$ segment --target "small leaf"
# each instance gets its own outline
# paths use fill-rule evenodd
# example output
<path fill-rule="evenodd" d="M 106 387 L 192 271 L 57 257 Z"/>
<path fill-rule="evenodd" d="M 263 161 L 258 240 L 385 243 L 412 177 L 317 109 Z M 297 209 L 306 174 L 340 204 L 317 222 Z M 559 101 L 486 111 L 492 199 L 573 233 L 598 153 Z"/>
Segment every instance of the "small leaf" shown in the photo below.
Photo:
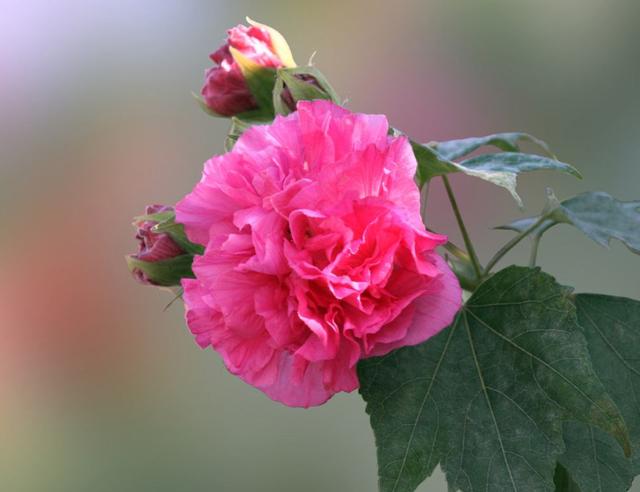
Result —
<path fill-rule="evenodd" d="M 541 140 L 527 133 L 515 132 L 510 133 L 500 133 L 482 137 L 475 137 L 446 141 L 438 142 L 434 145 L 439 155 L 444 159 L 453 160 L 464 156 L 483 146 L 493 146 L 507 152 L 520 152 L 519 142 L 524 141 L 532 142 L 541 148 L 549 157 L 554 157 L 547 144 Z"/>
<path fill-rule="evenodd" d="M 229 47 L 230 51 L 233 58 L 240 68 L 250 90 L 260 108 L 273 114 L 272 99 L 272 94 L 276 78 L 276 69 L 260 65 L 243 54 L 234 47 Z"/>
<path fill-rule="evenodd" d="M 572 419 L 598 426 L 615 436 L 625 450 L 629 447 L 624 421 L 593 370 L 584 338 L 576 324 L 575 309 L 567 289 L 557 284 L 553 278 L 535 269 L 509 267 L 493 276 L 479 287 L 459 314 L 453 325 L 421 345 L 399 349 L 384 357 L 362 360 L 358 366 L 361 388 L 376 439 L 380 487 L 382 491 L 413 491 L 440 462 L 452 490 L 522 491 L 531 490 L 553 491 L 557 456 L 563 453 L 562 420 Z"/>
<path fill-rule="evenodd" d="M 564 223 L 573 225 L 594 241 L 603 246 L 608 247 L 611 237 L 620 240 L 634 253 L 640 254 L 640 201 L 622 202 L 603 192 L 587 192 L 561 202 L 555 209 L 549 218 L 540 228 L 546 230 L 555 224 Z M 520 232 L 535 222 L 539 218 L 533 217 L 518 220 L 497 228 L 513 230 Z"/>
<path fill-rule="evenodd" d="M 417 178 L 419 186 L 434 177 L 457 172 L 461 172 L 491 182 L 508 190 L 521 207 L 523 202 L 516 191 L 517 177 L 519 173 L 541 170 L 551 170 L 560 171 L 581 178 L 580 173 L 572 166 L 557 160 L 533 154 L 528 154 L 516 152 L 509 152 L 485 154 L 457 163 L 442 156 L 433 147 L 412 142 L 412 147 L 418 163 Z"/>
<path fill-rule="evenodd" d="M 433 177 L 460 171 L 455 163 L 441 158 L 435 150 L 427 145 L 423 145 L 410 140 L 411 146 L 417 161 L 416 178 L 417 183 L 420 188 Z M 402 133 L 392 128 L 390 132 L 394 136 L 402 135 Z"/>
<path fill-rule="evenodd" d="M 551 170 L 560 171 L 581 178 L 580 173 L 571 165 L 552 159 L 538 155 L 509 152 L 486 154 L 463 161 L 457 165 L 467 174 L 478 177 L 503 187 L 509 191 L 521 207 L 522 202 L 516 191 L 516 180 L 519 173 L 541 170 Z"/>

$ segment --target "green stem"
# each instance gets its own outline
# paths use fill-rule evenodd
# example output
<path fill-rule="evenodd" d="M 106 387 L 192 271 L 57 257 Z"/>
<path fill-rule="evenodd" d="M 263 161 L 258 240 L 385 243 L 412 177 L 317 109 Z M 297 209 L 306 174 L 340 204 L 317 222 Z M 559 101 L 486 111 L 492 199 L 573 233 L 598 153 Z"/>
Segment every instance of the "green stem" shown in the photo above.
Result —
<path fill-rule="evenodd" d="M 464 240 L 465 246 L 469 255 L 473 268 L 478 280 L 482 280 L 482 269 L 479 261 L 463 220 L 449 181 L 446 175 L 442 175 L 443 182 L 457 222 Z"/>
<path fill-rule="evenodd" d="M 470 263 L 470 257 L 466 252 L 450 241 L 442 246 L 450 253 L 457 258 L 465 262 Z"/>
<path fill-rule="evenodd" d="M 539 243 L 544 233 L 545 232 L 556 224 L 556 222 L 550 221 L 547 225 L 543 226 L 540 230 L 536 232 L 535 236 L 533 238 L 533 242 L 530 257 L 529 267 L 534 267 L 536 264 Z"/>
<path fill-rule="evenodd" d="M 536 234 L 532 239 L 532 244 L 529 263 L 529 267 L 533 268 L 537 265 L 536 264 L 538 249 L 541 236 L 540 234 Z"/>
<path fill-rule="evenodd" d="M 426 228 L 426 215 L 428 196 L 429 181 L 425 182 L 420 189 L 420 212 L 423 223 Z"/>
<path fill-rule="evenodd" d="M 484 271 L 484 275 L 487 275 L 500 259 L 514 247 L 523 239 L 536 229 L 548 218 L 546 214 L 541 216 L 537 221 L 528 228 L 521 232 L 507 243 L 491 258 L 486 267 Z M 537 246 L 536 249 L 537 252 Z"/>

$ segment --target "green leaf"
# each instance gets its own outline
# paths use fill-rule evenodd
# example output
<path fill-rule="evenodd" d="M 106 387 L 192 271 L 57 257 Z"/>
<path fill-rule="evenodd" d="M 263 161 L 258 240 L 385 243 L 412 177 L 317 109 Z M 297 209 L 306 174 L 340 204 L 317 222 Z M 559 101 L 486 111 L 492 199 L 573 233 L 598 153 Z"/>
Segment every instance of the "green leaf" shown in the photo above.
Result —
<path fill-rule="evenodd" d="M 413 141 L 409 141 L 417 161 L 416 178 L 417 183 L 420 188 L 433 177 L 459 171 L 461 170 L 456 167 L 456 163 L 447 160 L 440 157 L 436 151 L 427 145 L 423 145 Z M 389 132 L 394 136 L 402 135 L 402 133 L 392 128 Z"/>
<path fill-rule="evenodd" d="M 564 201 L 557 205 L 548 219 L 541 226 L 542 232 L 557 224 L 565 223 L 573 225 L 594 241 L 603 246 L 608 247 L 611 238 L 620 239 L 633 253 L 640 254 L 640 201 L 622 202 L 603 192 L 587 192 Z M 538 216 L 519 220 L 497 228 L 513 230 L 520 232 L 538 220 Z"/>
<path fill-rule="evenodd" d="M 632 299 L 594 294 L 577 294 L 575 298 L 579 325 L 587 341 L 594 369 L 605 386 L 625 419 L 634 453 L 631 460 L 626 459 L 609 436 L 584 424 L 575 424 L 565 429 L 565 439 L 568 451 L 560 459 L 584 492 L 599 491 L 615 492 L 628 490 L 634 476 L 640 473 L 640 370 L 640 302 Z"/>
<path fill-rule="evenodd" d="M 457 163 L 442 156 L 434 149 L 429 146 L 412 142 L 412 147 L 418 163 L 417 179 L 420 186 L 434 177 L 457 172 L 461 172 L 490 182 L 508 190 L 521 207 L 523 202 L 516 191 L 517 177 L 519 173 L 541 170 L 553 170 L 563 172 L 581 178 L 580 173 L 572 166 L 554 159 L 533 154 L 528 154 L 516 152 L 508 152 L 485 154 Z"/>
<path fill-rule="evenodd" d="M 553 155 L 547 144 L 541 140 L 527 133 L 515 132 L 510 133 L 500 133 L 482 137 L 474 137 L 455 140 L 443 141 L 435 143 L 434 145 L 439 155 L 443 158 L 449 160 L 457 159 L 466 155 L 483 146 L 493 146 L 507 152 L 520 152 L 519 143 L 525 141 L 533 143 L 540 147 L 548 156 L 553 157 Z"/>
<path fill-rule="evenodd" d="M 627 451 L 629 447 L 624 421 L 593 371 L 585 341 L 576 324 L 575 309 L 568 290 L 537 269 L 510 267 L 493 276 L 479 287 L 461 311 L 453 325 L 421 345 L 399 349 L 382 358 L 367 359 L 358 365 L 361 390 L 376 438 L 380 489 L 384 491 L 413 491 L 441 463 L 451 489 L 500 491 L 515 490 L 554 490 L 553 480 L 557 456 L 563 452 L 562 421 L 570 419 L 591 423 L 614 435 Z"/>
<path fill-rule="evenodd" d="M 542 170 L 551 170 L 560 171 L 581 178 L 580 173 L 570 165 L 559 161 L 538 155 L 509 152 L 486 154 L 463 161 L 457 165 L 468 175 L 474 176 L 485 180 L 507 189 L 518 203 L 522 207 L 522 201 L 516 191 L 517 175 L 521 173 Z"/>
<path fill-rule="evenodd" d="M 131 255 L 125 257 L 130 271 L 139 270 L 143 271 L 156 285 L 163 286 L 179 286 L 182 278 L 194 278 L 191 266 L 194 256 L 190 254 L 186 254 L 165 260 L 154 262 L 149 262 L 140 260 Z"/>

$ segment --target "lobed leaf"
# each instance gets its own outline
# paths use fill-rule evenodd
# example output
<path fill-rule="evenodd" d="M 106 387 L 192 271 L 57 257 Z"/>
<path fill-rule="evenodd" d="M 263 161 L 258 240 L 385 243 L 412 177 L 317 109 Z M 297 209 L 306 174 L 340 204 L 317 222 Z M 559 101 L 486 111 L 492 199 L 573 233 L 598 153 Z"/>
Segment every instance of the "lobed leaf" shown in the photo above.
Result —
<path fill-rule="evenodd" d="M 529 154 L 517 152 L 508 152 L 485 154 L 458 162 L 449 159 L 438 152 L 439 144 L 434 144 L 435 148 L 412 142 L 412 147 L 418 163 L 417 179 L 420 186 L 434 177 L 459 172 L 485 180 L 502 187 L 508 190 L 521 207 L 523 203 L 516 190 L 517 176 L 521 173 L 542 170 L 553 170 L 563 172 L 581 178 L 580 173 L 572 166 L 555 159 L 534 154 Z M 456 150 L 453 145 L 446 149 L 452 156 L 461 153 L 460 149 Z M 500 144 L 505 148 L 510 148 L 507 140 L 502 140 Z M 472 148 L 477 142 L 472 145 L 467 144 L 467 148 Z"/>
<path fill-rule="evenodd" d="M 493 146 L 507 152 L 520 152 L 519 143 L 525 141 L 533 143 L 540 147 L 548 156 L 553 157 L 553 155 L 547 144 L 541 140 L 529 134 L 520 132 L 512 132 L 508 133 L 501 133 L 480 137 L 473 137 L 461 139 L 438 142 L 434 146 L 441 157 L 445 159 L 452 160 L 462 157 L 484 146 Z"/>
<path fill-rule="evenodd" d="M 510 267 L 493 276 L 478 288 L 450 327 L 421 345 L 397 350 L 384 357 L 364 360 L 358 366 L 361 388 L 376 439 L 380 490 L 385 491 L 413 491 L 440 463 L 446 474 L 450 489 L 502 491 L 511 490 L 554 490 L 554 475 L 557 457 L 563 453 L 562 421 L 570 419 L 591 424 L 613 435 L 627 452 L 630 448 L 624 421 L 593 370 L 584 338 L 576 323 L 575 308 L 566 289 L 538 269 Z"/>
<path fill-rule="evenodd" d="M 605 192 L 587 192 L 559 203 L 541 226 L 540 234 L 556 224 L 565 223 L 575 226 L 587 236 L 602 246 L 608 247 L 611 238 L 621 240 L 633 253 L 640 254 L 640 201 L 621 202 Z M 538 220 L 538 216 L 518 220 L 498 228 L 520 232 L 526 229 Z"/>

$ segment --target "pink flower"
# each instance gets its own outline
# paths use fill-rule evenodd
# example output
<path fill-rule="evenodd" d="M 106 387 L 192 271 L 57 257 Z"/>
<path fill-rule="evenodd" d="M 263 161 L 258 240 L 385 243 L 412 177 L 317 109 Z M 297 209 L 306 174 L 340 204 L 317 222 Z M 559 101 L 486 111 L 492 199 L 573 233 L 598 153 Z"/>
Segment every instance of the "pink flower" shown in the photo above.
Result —
<path fill-rule="evenodd" d="M 270 68 L 276 68 L 284 66 L 285 62 L 281 59 L 272 40 L 272 30 L 266 26 L 255 24 L 250 26 L 239 25 L 229 30 L 227 42 L 209 57 L 217 64 L 205 72 L 205 83 L 201 91 L 205 104 L 218 114 L 225 116 L 230 116 L 257 108 L 257 103 L 252 95 L 241 71 L 231 52 L 231 48 L 235 49 L 245 57 L 263 67 Z"/>
<path fill-rule="evenodd" d="M 153 263 L 172 259 L 185 254 L 185 252 L 167 233 L 157 233 L 153 231 L 153 228 L 158 222 L 150 220 L 143 220 L 133 224 L 137 227 L 136 234 L 136 238 L 138 241 L 138 253 L 130 256 L 136 261 L 132 262 L 131 269 L 134 278 L 143 284 L 152 285 L 158 285 L 158 283 L 153 279 L 139 265 L 146 263 Z M 173 211 L 173 207 L 161 205 L 151 205 L 146 207 L 145 214 L 150 215 Z"/>
<path fill-rule="evenodd" d="M 435 251 L 447 238 L 425 231 L 419 212 L 419 194 L 413 179 L 417 164 L 407 139 L 390 137 L 385 116 L 354 114 L 328 101 L 301 102 L 291 116 L 277 118 L 272 124 L 252 127 L 242 135 L 231 152 L 207 161 L 201 181 L 177 206 L 177 221 L 183 223 L 190 240 L 207 246 L 204 255 L 196 257 L 192 266 L 196 279 L 183 279 L 187 323 L 202 348 L 210 345 L 221 354 L 229 370 L 275 399 L 293 407 L 320 405 L 337 392 L 357 389 L 356 363 L 362 358 L 382 355 L 401 346 L 419 344 L 449 325 L 461 304 L 461 291 L 456 277 Z"/>

